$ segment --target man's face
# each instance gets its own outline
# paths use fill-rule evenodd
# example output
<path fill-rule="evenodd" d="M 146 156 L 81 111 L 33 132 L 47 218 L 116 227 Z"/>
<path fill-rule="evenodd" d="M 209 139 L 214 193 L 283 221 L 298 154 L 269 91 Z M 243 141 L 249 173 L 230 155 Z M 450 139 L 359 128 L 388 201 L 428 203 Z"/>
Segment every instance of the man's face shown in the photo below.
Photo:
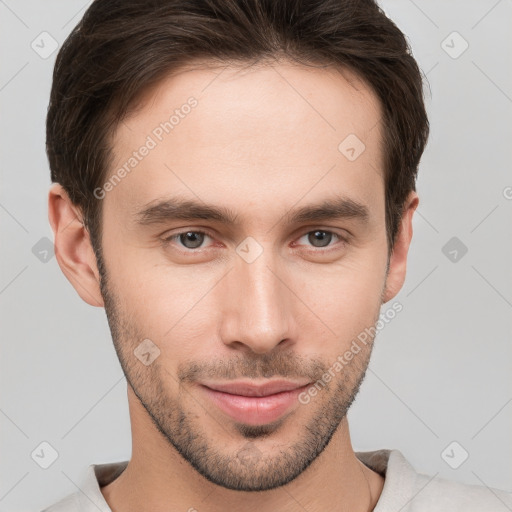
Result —
<path fill-rule="evenodd" d="M 277 378 L 303 382 L 317 382 L 350 347 L 354 338 L 377 321 L 385 287 L 387 256 L 380 108 L 377 98 L 352 73 L 282 64 L 244 69 L 198 69 L 167 78 L 119 128 L 113 144 L 115 157 L 111 177 L 138 151 L 136 158 L 104 196 L 102 253 L 107 275 L 102 291 L 116 349 L 129 384 L 160 432 L 205 478 L 225 487 L 242 490 L 266 490 L 285 484 L 299 475 L 325 448 L 355 397 L 369 362 L 371 343 L 367 343 L 306 405 L 296 399 L 279 413 L 243 412 L 233 416 L 217 405 L 202 384 L 237 380 L 258 383 Z M 222 209 L 232 214 L 232 224 L 218 218 L 189 218 L 171 215 L 176 198 Z M 298 209 L 343 200 L 340 217 L 293 218 Z M 171 128 L 161 126 L 175 113 Z"/>

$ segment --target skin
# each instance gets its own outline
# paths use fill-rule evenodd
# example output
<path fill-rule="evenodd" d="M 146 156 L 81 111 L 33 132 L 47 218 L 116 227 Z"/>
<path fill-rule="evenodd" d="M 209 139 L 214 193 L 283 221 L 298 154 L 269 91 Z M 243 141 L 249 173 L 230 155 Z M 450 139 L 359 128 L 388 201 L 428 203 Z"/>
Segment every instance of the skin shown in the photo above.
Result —
<path fill-rule="evenodd" d="M 198 385 L 208 377 L 226 380 L 248 378 L 260 383 L 269 377 L 318 379 L 354 341 L 356 336 L 377 321 L 381 306 L 397 295 L 405 279 L 407 254 L 412 235 L 412 217 L 419 200 L 415 192 L 410 192 L 389 264 L 386 238 L 381 113 L 378 97 L 352 73 L 331 68 L 310 68 L 284 61 L 247 68 L 197 66 L 168 77 L 142 97 L 139 108 L 123 121 L 113 137 L 114 173 L 155 128 L 193 95 L 199 103 L 127 176 L 104 196 L 102 254 L 107 275 L 102 278 L 80 213 L 59 184 L 52 185 L 49 196 L 49 219 L 55 234 L 56 257 L 67 278 L 86 303 L 106 309 L 115 347 L 128 382 L 127 390 L 132 432 L 132 457 L 125 472 L 101 491 L 113 512 L 194 510 L 203 511 L 366 511 L 375 508 L 385 479 L 362 464 L 353 453 L 346 414 L 364 377 L 373 344 L 369 342 L 307 405 L 297 404 L 276 423 L 251 427 L 234 421 L 210 402 Z M 229 208 L 238 215 L 235 226 L 211 220 L 165 220 L 149 226 L 137 222 L 137 212 L 157 200 L 178 194 L 182 197 Z M 353 217 L 289 225 L 284 215 L 299 207 L 322 202 L 337 193 L 368 207 L 367 223 Z M 338 149 L 338 144 L 353 132 L 367 147 L 355 161 L 349 161 Z M 143 339 L 150 339 L 161 352 L 147 367 L 133 353 Z M 262 254 L 249 264 L 235 250 L 250 235 L 262 247 Z M 165 244 L 164 237 L 201 229 L 209 235 L 194 242 L 178 236 Z M 317 229 L 333 233 L 323 244 L 312 236 Z"/>

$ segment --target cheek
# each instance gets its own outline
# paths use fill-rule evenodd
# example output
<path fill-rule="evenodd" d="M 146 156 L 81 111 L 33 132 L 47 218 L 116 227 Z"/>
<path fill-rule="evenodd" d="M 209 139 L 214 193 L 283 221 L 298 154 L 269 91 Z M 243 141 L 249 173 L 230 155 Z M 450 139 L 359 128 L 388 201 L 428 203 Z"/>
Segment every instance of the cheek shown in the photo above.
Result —
<path fill-rule="evenodd" d="M 353 258 L 347 259 L 338 265 L 323 267 L 309 273 L 301 273 L 297 275 L 297 283 L 301 283 L 297 288 L 297 295 L 304 301 L 311 313 L 304 306 L 300 306 L 303 314 L 297 314 L 297 321 L 302 323 L 302 328 L 310 332 L 313 330 L 325 339 L 331 339 L 338 350 L 340 343 L 344 346 L 367 328 L 373 325 L 377 318 L 381 307 L 381 295 L 385 280 L 386 261 L 382 258 L 378 258 L 374 255 L 365 259 L 362 253 Z"/>
<path fill-rule="evenodd" d="M 186 267 L 173 267 L 169 265 L 148 263 L 149 259 L 148 251 L 134 249 L 131 255 L 127 249 L 122 265 L 118 265 L 110 271 L 111 281 L 125 321 L 132 326 L 132 332 L 137 332 L 139 337 L 151 339 L 161 350 L 161 360 L 167 369 L 171 370 L 177 362 L 186 359 L 196 359 L 206 343 L 213 339 L 218 320 L 214 313 L 218 307 L 214 294 L 209 293 L 221 275 L 214 271 L 199 271 L 192 266 Z M 140 340 L 132 340 L 136 345 Z"/>

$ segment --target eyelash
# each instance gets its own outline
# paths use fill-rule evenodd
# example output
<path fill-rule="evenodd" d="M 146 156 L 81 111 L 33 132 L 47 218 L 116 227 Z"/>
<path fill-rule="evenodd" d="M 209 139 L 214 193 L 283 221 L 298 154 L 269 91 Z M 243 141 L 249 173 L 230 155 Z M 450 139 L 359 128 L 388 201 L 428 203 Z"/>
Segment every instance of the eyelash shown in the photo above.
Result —
<path fill-rule="evenodd" d="M 182 235 L 190 232 L 198 234 L 202 234 L 207 236 L 213 239 L 213 235 L 207 231 L 200 229 L 191 229 L 182 231 L 169 236 L 162 239 L 164 246 L 165 247 L 171 243 L 174 239 L 178 239 Z M 307 235 L 316 231 L 321 231 L 326 233 L 335 235 L 339 240 L 341 245 L 344 245 L 348 243 L 348 238 L 341 235 L 333 231 L 321 228 L 315 228 L 317 229 L 310 230 L 303 233 L 299 238 L 301 238 Z M 327 252 L 334 247 L 330 245 L 324 248 L 320 247 L 311 249 L 311 252 Z M 190 254 L 201 251 L 204 248 L 190 249 L 183 247 L 182 252 Z M 338 244 L 334 244 L 335 247 Z"/>

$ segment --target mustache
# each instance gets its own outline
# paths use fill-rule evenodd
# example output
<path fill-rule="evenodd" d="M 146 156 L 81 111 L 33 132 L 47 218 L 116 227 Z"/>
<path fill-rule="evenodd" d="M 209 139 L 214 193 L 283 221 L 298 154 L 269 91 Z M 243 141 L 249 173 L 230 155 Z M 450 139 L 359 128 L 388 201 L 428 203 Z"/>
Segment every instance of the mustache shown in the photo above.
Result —
<path fill-rule="evenodd" d="M 328 368 L 324 361 L 317 358 L 306 358 L 296 354 L 281 353 L 277 354 L 269 354 L 259 355 L 251 354 L 228 359 L 221 359 L 212 363 L 212 360 L 183 362 L 178 367 L 178 379 L 183 382 L 193 382 L 199 380 L 216 378 L 226 380 L 232 380 L 246 378 L 266 378 L 279 377 L 287 379 L 307 379 L 311 381 L 315 381 L 321 378 Z"/>

